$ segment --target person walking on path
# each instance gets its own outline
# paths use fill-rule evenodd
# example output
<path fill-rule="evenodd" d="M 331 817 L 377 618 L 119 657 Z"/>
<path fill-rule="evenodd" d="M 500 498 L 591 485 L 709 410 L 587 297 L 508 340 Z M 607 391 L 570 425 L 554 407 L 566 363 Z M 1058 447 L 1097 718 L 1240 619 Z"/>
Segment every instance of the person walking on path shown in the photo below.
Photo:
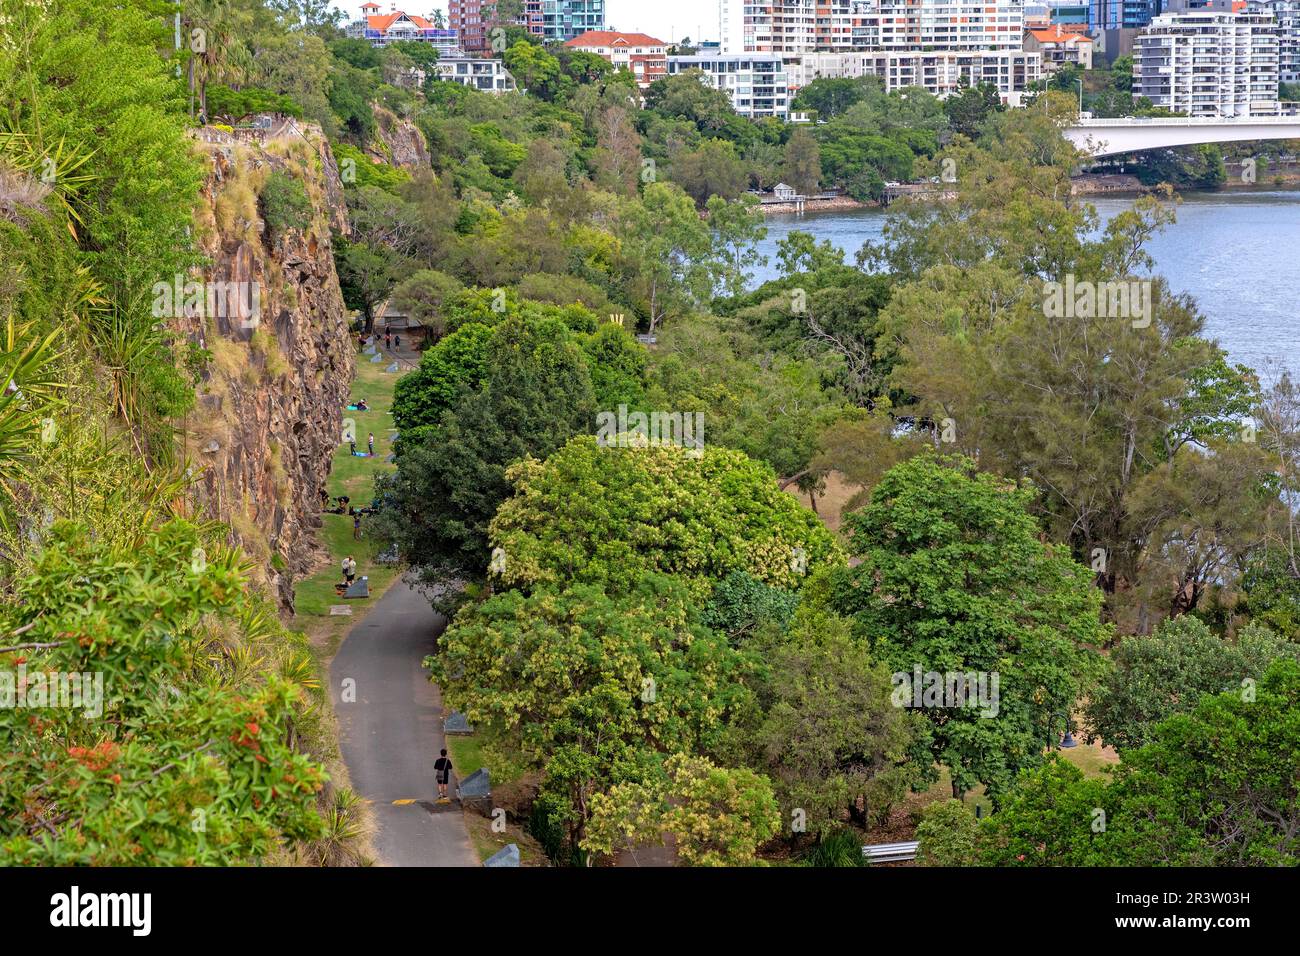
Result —
<path fill-rule="evenodd" d="M 370 456 L 373 457 L 374 455 L 374 438 L 373 433 L 368 433 L 368 451 Z"/>
<path fill-rule="evenodd" d="M 392 341 L 392 333 L 386 330 L 385 333 L 385 349 L 391 349 Z"/>
<path fill-rule="evenodd" d="M 436 779 L 439 795 L 439 802 L 450 802 L 447 791 L 450 773 L 453 767 L 452 762 L 448 757 L 446 749 L 441 749 L 440 756 L 435 762 Z"/>

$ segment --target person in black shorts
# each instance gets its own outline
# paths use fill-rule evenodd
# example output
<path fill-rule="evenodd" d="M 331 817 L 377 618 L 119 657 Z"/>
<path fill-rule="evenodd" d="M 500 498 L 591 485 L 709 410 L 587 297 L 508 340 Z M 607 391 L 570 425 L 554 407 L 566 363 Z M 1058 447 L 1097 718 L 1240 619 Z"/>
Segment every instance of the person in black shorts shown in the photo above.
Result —
<path fill-rule="evenodd" d="M 436 779 L 440 800 L 448 800 L 447 790 L 452 763 L 448 757 L 446 749 L 441 749 L 439 758 L 435 762 Z"/>

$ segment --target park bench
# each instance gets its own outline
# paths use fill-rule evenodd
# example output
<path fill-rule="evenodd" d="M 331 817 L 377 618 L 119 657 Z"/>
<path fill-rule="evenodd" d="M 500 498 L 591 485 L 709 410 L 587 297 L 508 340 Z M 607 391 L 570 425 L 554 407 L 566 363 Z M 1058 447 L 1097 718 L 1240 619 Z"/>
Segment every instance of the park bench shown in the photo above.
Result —
<path fill-rule="evenodd" d="M 917 852 L 918 841 L 863 846 L 863 853 L 870 864 L 906 861 L 914 860 Z"/>

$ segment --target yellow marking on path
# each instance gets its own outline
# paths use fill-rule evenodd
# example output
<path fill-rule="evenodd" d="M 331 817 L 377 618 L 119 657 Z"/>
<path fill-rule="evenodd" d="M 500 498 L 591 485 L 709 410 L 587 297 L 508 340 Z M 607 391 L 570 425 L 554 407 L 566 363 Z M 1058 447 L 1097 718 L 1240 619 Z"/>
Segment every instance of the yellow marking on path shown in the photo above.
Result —
<path fill-rule="evenodd" d="M 417 801 L 414 799 L 400 799 L 392 801 L 392 805 L 397 806 L 405 805 L 409 805 L 414 803 Z"/>

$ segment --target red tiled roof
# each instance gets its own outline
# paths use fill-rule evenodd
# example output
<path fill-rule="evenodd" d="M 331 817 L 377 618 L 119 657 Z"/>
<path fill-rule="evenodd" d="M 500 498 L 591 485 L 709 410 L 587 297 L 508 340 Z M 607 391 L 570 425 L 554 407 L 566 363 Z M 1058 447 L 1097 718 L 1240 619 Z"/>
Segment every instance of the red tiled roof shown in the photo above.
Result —
<path fill-rule="evenodd" d="M 1091 42 L 1089 37 L 1083 34 L 1063 31 L 1059 23 L 1048 29 L 1033 29 L 1028 31 L 1037 40 L 1042 43 L 1057 42 Z"/>
<path fill-rule="evenodd" d="M 663 41 L 642 33 L 623 33 L 615 31 L 589 31 L 567 41 L 565 45 L 571 47 L 609 47 L 620 45 L 639 47 L 646 46 L 667 46 Z"/>
<path fill-rule="evenodd" d="M 367 16 L 367 23 L 369 28 L 384 32 L 397 20 L 404 16 L 416 26 L 421 29 L 432 29 L 433 25 L 424 18 L 416 15 L 406 14 L 398 11 L 386 15 L 378 16 Z"/>

